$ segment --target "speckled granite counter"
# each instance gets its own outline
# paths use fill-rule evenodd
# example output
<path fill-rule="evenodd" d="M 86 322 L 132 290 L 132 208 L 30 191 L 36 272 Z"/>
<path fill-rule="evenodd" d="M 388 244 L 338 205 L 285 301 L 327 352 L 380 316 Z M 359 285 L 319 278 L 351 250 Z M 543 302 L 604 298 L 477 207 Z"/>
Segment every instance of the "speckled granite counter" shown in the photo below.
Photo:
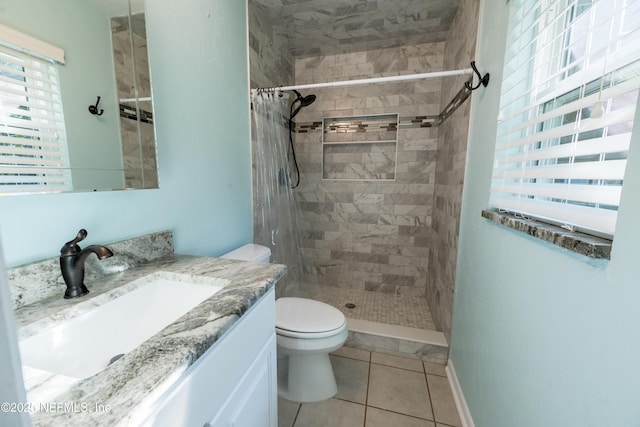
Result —
<path fill-rule="evenodd" d="M 286 267 L 275 264 L 248 263 L 224 259 L 184 256 L 165 256 L 149 263 L 92 281 L 86 281 L 90 294 L 81 298 L 65 300 L 58 296 L 50 297 L 16 310 L 19 338 L 23 339 L 66 319 L 77 316 L 132 290 L 132 282 L 157 272 L 193 276 L 197 282 L 202 277 L 226 279 L 230 282 L 222 289 L 173 323 L 96 375 L 82 380 L 25 370 L 28 397 L 31 402 L 49 402 L 60 405 L 55 410 L 34 412 L 32 416 L 34 426 L 104 426 L 127 425 L 131 419 L 136 418 L 163 392 L 172 384 L 284 275 Z"/>

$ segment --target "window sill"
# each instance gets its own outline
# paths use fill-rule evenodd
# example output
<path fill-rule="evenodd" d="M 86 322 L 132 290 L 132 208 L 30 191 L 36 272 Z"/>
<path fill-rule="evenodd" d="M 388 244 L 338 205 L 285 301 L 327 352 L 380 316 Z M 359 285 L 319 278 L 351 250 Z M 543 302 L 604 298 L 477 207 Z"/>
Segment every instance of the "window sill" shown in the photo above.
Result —
<path fill-rule="evenodd" d="M 510 214 L 487 210 L 482 210 L 482 216 L 487 219 L 552 244 L 593 259 L 599 259 L 610 260 L 612 241 L 602 238 L 592 236 L 577 232 L 571 232 L 560 227 L 545 223 L 532 219 L 517 218 Z"/>

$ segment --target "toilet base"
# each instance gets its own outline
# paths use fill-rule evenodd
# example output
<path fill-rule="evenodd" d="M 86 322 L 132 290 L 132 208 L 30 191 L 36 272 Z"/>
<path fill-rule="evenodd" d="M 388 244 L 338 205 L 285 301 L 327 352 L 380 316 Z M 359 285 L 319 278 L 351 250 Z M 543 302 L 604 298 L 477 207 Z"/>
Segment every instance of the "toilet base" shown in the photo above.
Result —
<path fill-rule="evenodd" d="M 298 402 L 316 402 L 328 399 L 336 395 L 337 391 L 337 386 L 329 356 L 327 353 L 316 353 L 314 354 L 294 354 L 278 356 L 278 395 L 287 400 Z"/>

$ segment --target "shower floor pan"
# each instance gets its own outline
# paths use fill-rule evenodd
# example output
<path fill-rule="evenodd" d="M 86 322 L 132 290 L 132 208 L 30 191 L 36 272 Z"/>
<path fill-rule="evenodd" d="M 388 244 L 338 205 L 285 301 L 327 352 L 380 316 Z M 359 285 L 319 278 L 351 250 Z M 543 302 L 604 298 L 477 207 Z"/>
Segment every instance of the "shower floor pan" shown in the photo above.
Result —
<path fill-rule="evenodd" d="M 347 317 L 349 333 L 349 337 L 346 345 L 370 351 L 376 351 L 414 357 L 424 360 L 445 363 L 448 355 L 448 345 L 444 334 L 436 330 L 426 300 L 422 298 L 381 293 L 316 285 L 303 286 L 293 296 L 305 297 L 324 302 L 337 308 Z"/>

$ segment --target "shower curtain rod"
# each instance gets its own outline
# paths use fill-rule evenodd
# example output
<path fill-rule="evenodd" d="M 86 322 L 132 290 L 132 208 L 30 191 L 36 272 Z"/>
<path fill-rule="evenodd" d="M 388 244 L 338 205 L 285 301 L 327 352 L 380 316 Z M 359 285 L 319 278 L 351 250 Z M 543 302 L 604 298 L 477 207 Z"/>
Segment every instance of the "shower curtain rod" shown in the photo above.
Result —
<path fill-rule="evenodd" d="M 284 91 L 322 88 L 361 85 L 367 84 L 405 81 L 423 79 L 454 76 L 463 75 L 470 75 L 475 72 L 471 67 L 466 69 L 434 72 L 405 75 L 383 77 L 330 82 L 277 87 L 267 88 L 251 89 L 252 93 L 263 91 L 268 91 L 279 90 Z"/>

